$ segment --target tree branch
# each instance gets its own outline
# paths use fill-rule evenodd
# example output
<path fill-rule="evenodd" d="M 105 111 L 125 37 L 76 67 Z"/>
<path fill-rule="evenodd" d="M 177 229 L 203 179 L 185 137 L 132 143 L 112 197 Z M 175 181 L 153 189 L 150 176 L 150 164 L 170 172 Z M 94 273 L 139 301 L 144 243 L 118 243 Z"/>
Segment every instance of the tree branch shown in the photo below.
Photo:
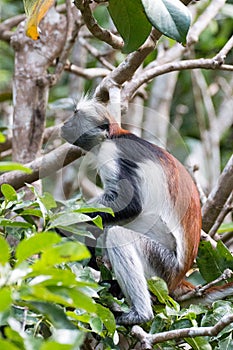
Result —
<path fill-rule="evenodd" d="M 227 214 L 233 210 L 233 191 L 228 198 L 224 206 L 216 220 L 214 224 L 209 231 L 209 236 L 215 238 L 215 235 L 218 229 L 222 223 Z"/>
<path fill-rule="evenodd" d="M 211 59 L 206 59 L 202 58 L 198 59 L 184 60 L 175 62 L 171 62 L 149 69 L 151 70 L 146 70 L 135 79 L 132 80 L 125 89 L 124 95 L 124 99 L 128 99 L 132 98 L 132 97 L 139 87 L 148 82 L 157 76 L 168 73 L 174 71 L 180 71 L 190 69 L 196 69 L 200 68 L 209 69 L 219 69 L 224 70 L 233 71 L 233 65 L 227 65 L 215 60 L 216 56 Z"/>
<path fill-rule="evenodd" d="M 40 157 L 29 163 L 24 165 L 32 169 L 32 174 L 27 174 L 20 171 L 14 171 L 5 173 L 0 176 L 0 186 L 5 183 L 12 185 L 16 190 L 24 186 L 25 183 L 31 183 L 38 180 L 50 175 L 72 162 L 81 156 L 82 152 L 78 147 L 66 143 L 54 150 L 44 156 Z"/>
<path fill-rule="evenodd" d="M 79 41 L 82 46 L 94 57 L 104 66 L 111 71 L 116 67 L 113 65 L 104 58 L 104 54 L 99 52 L 96 48 L 88 43 L 83 37 L 79 37 Z"/>
<path fill-rule="evenodd" d="M 109 73 L 110 72 L 108 69 L 102 68 L 82 68 L 69 62 L 67 62 L 64 68 L 65 68 L 65 70 L 70 72 L 76 75 L 86 79 L 88 80 L 93 79 L 99 77 L 106 77 Z"/>
<path fill-rule="evenodd" d="M 96 90 L 95 95 L 99 99 L 105 102 L 109 100 L 109 96 L 108 92 L 112 87 L 116 86 L 120 87 L 125 81 L 130 80 L 135 72 L 143 62 L 150 52 L 152 52 L 154 49 L 157 41 L 162 34 L 155 29 L 153 29 L 151 34 L 143 45 L 136 51 L 128 55 L 124 61 L 116 68 L 104 79 L 102 81 Z"/>
<path fill-rule="evenodd" d="M 116 49 L 120 49 L 122 48 L 124 44 L 123 40 L 119 37 L 115 35 L 108 30 L 101 28 L 98 24 L 94 17 L 93 17 L 91 9 L 89 5 L 90 1 L 88 0 L 75 0 L 74 2 L 76 6 L 80 11 L 87 27 L 94 37 L 95 37 L 104 42 L 105 42 L 111 46 Z"/>
<path fill-rule="evenodd" d="M 217 183 L 213 189 L 208 197 L 206 202 L 202 208 L 202 217 L 203 223 L 202 227 L 205 232 L 209 232 L 209 231 L 214 224 L 218 216 L 223 209 L 224 205 L 231 193 L 233 189 L 233 156 L 231 156 L 223 171 L 219 177 Z"/>
<path fill-rule="evenodd" d="M 197 20 L 193 25 L 191 29 L 188 34 L 187 41 L 187 46 L 191 46 L 193 44 L 197 42 L 200 35 L 207 27 L 212 19 L 214 19 L 224 5 L 226 1 L 227 0 L 212 0 L 203 13 L 199 16 Z"/>
<path fill-rule="evenodd" d="M 142 345 L 142 349 L 148 349 L 146 350 L 152 349 L 153 345 L 169 340 L 180 339 L 191 337 L 192 338 L 202 336 L 214 336 L 218 335 L 221 331 L 233 321 L 233 315 L 231 314 L 223 317 L 212 327 L 196 327 L 180 329 L 154 334 L 152 335 L 147 333 L 140 327 L 136 325 L 132 329 L 131 333 L 135 336 L 140 340 Z"/>

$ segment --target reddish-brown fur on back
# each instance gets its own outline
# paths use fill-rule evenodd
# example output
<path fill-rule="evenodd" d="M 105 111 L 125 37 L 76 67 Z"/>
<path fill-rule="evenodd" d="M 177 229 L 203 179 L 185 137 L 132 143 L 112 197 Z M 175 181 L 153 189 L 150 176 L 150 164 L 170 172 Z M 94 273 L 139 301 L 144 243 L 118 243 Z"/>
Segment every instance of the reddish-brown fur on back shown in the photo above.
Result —
<path fill-rule="evenodd" d="M 179 218 L 184 231 L 183 241 L 184 251 L 184 260 L 183 265 L 184 267 L 174 279 L 169 286 L 171 291 L 175 289 L 192 265 L 194 260 L 196 257 L 200 240 L 201 228 L 201 209 L 199 195 L 196 187 L 190 175 L 181 163 L 166 151 L 164 151 L 166 154 L 166 161 L 161 159 L 161 163 L 164 169 L 168 183 L 168 187 L 173 204 Z"/>

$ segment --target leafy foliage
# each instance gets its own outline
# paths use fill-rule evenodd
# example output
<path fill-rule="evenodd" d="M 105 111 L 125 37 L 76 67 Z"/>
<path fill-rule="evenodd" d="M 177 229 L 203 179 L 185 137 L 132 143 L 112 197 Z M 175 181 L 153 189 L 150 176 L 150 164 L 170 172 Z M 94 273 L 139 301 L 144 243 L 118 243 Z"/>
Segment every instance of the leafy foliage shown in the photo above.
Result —
<path fill-rule="evenodd" d="M 162 0 L 158 1 L 150 0 L 130 0 L 126 1 L 122 0 L 110 0 L 108 9 L 110 14 L 117 29 L 124 40 L 124 45 L 123 52 L 128 53 L 138 49 L 145 41 L 149 35 L 152 25 L 163 34 L 179 42 L 186 43 L 186 36 L 190 25 L 191 19 L 189 11 L 186 6 L 184 6 L 180 0 Z"/>
<path fill-rule="evenodd" d="M 122 0 L 110 0 L 109 3 L 108 9 L 111 16 L 117 29 L 124 40 L 124 47 L 122 51 L 126 53 L 132 52 L 142 45 L 149 35 L 151 29 L 151 25 L 148 20 L 144 12 L 143 6 L 141 0 L 130 0 L 126 1 Z"/>
<path fill-rule="evenodd" d="M 35 195 L 35 200 L 24 200 L 24 192 L 18 193 L 7 183 L 0 187 L 4 197 L 1 201 L 1 207 L 0 226 L 2 234 L 0 238 L 0 283 L 1 287 L 0 296 L 1 329 L 6 339 L 1 341 L 2 349 L 8 348 L 17 349 L 78 349 L 83 342 L 86 332 L 94 332 L 104 338 L 108 335 L 112 337 L 115 331 L 115 320 L 109 309 L 99 304 L 100 300 L 98 293 L 104 288 L 96 284 L 84 261 L 90 258 L 90 254 L 85 245 L 77 240 L 69 242 L 54 231 L 54 218 L 64 217 L 64 212 L 67 211 L 67 221 L 61 220 L 67 229 L 74 222 L 73 213 L 76 222 L 83 222 L 83 217 L 81 205 L 72 203 L 71 207 L 59 209 L 52 196 L 45 193 L 41 197 L 33 187 L 29 186 Z M 6 237 L 10 242 L 13 236 L 18 242 L 16 246 L 10 247 Z M 83 211 L 94 211 L 98 209 L 84 207 Z M 42 231 L 38 228 L 42 221 Z M 51 209 L 58 210 L 56 214 Z"/>
<path fill-rule="evenodd" d="M 114 317 L 109 308 L 114 304 L 123 311 L 127 311 L 127 307 L 124 302 L 113 297 L 108 290 L 112 278 L 111 273 L 104 265 L 100 266 L 101 274 L 101 280 L 108 280 L 99 284 L 95 282 L 91 271 L 87 264 L 90 254 L 86 246 L 78 240 L 84 236 L 93 237 L 85 230 L 78 230 L 79 225 L 91 220 L 87 213 L 97 211 L 101 208 L 89 207 L 79 200 L 73 199 L 60 203 L 55 201 L 51 194 L 45 193 L 40 195 L 33 186 L 27 185 L 34 194 L 35 200 L 24 200 L 24 192 L 17 193 L 9 184 L 5 184 L 0 187 L 3 194 L 0 209 L 0 227 L 2 235 L 0 237 L 0 328 L 4 338 L 0 339 L 1 349 L 34 349 L 38 350 L 51 349 L 79 349 L 83 343 L 87 334 L 91 332 L 101 337 L 104 349 L 118 349 L 119 333 L 127 334 L 127 329 L 121 326 L 116 329 Z M 169 296 L 167 287 L 164 281 L 158 278 L 154 278 L 147 283 L 151 292 L 158 299 L 154 306 L 155 319 L 145 325 L 145 329 L 153 334 L 160 332 L 195 326 L 212 326 L 222 317 L 232 312 L 232 303 L 228 301 L 215 302 L 212 310 L 204 306 L 192 305 L 183 310 L 178 303 Z M 198 264 L 203 277 L 207 282 L 218 276 L 226 266 L 231 267 L 232 259 L 231 255 L 223 244 L 219 243 L 216 251 L 206 243 L 201 245 L 199 253 Z M 194 349 L 220 349 L 223 344 L 231 344 L 232 327 L 230 324 L 215 338 L 198 337 L 193 339 L 189 338 L 184 340 Z M 74 234 L 75 240 L 69 240 L 57 234 L 54 229 L 59 227 Z M 160 348 L 173 349 L 178 349 L 175 341 L 168 341 L 162 344 Z M 92 221 L 101 227 L 100 221 L 95 218 Z M 11 247 L 12 236 L 18 242 Z M 105 208 L 100 209 L 111 213 L 111 209 Z M 133 348 L 136 340 L 131 339 Z M 211 273 L 206 272 L 211 269 Z"/>

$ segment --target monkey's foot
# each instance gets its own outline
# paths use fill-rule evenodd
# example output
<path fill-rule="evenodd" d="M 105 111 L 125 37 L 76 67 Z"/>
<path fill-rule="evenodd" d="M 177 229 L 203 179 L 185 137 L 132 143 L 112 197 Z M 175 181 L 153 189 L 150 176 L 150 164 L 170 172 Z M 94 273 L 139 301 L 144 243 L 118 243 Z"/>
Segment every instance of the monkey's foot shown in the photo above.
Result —
<path fill-rule="evenodd" d="M 132 310 L 127 313 L 124 313 L 116 318 L 116 323 L 120 325 L 134 325 L 144 323 L 149 321 L 153 318 L 153 314 L 149 315 L 142 315 L 137 312 L 138 311 Z"/>

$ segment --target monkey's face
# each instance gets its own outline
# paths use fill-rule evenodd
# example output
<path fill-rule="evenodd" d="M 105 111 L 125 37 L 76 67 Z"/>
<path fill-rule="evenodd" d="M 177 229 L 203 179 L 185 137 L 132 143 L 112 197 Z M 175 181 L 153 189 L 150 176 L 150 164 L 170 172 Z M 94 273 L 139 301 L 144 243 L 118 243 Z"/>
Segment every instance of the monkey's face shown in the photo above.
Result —
<path fill-rule="evenodd" d="M 86 151 L 90 151 L 94 147 L 104 141 L 108 136 L 109 122 L 107 119 L 95 114 L 90 115 L 81 110 L 77 110 L 77 112 L 65 122 L 61 129 L 61 135 L 66 141 L 79 147 Z"/>

